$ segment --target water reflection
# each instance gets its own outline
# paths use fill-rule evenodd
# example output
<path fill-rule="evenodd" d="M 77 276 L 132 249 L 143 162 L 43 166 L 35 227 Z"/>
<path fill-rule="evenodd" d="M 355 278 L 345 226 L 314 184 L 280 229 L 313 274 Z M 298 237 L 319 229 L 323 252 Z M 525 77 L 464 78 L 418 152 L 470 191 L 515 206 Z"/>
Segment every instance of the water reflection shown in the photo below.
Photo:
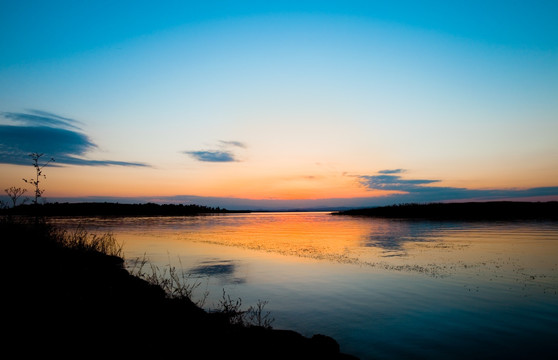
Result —
<path fill-rule="evenodd" d="M 461 231 L 465 228 L 470 230 L 476 226 L 470 224 L 466 225 L 461 222 L 414 220 L 386 219 L 373 219 L 360 217 L 360 219 L 370 231 L 363 238 L 361 246 L 378 248 L 384 250 L 383 257 L 401 256 L 405 256 L 409 254 L 409 250 L 418 244 L 422 244 L 426 247 L 450 248 L 452 246 L 445 243 L 445 238 L 450 232 Z"/>
<path fill-rule="evenodd" d="M 189 274 L 199 278 L 208 277 L 216 278 L 227 284 L 241 284 L 246 282 L 247 279 L 234 276 L 237 268 L 237 263 L 233 260 L 224 260 L 215 258 L 202 261 L 189 269 Z"/>
<path fill-rule="evenodd" d="M 415 222 L 394 220 L 382 220 L 377 222 L 376 226 L 370 229 L 370 233 L 365 237 L 362 246 L 369 247 L 375 247 L 383 249 L 382 257 L 404 256 L 407 254 L 405 247 L 408 242 L 416 243 L 421 242 L 432 242 L 438 240 L 435 234 L 436 228 L 434 225 L 430 226 L 420 225 Z"/>
<path fill-rule="evenodd" d="M 437 277 L 467 272 L 476 276 L 495 278 L 499 277 L 521 279 L 542 278 L 541 274 L 556 271 L 554 258 L 549 256 L 555 250 L 557 227 L 556 223 L 481 223 L 412 221 L 341 216 L 333 216 L 327 213 L 254 213 L 250 214 L 232 214 L 216 216 L 84 219 L 78 221 L 97 232 L 109 231 L 125 243 L 127 254 L 143 254 L 147 248 L 156 261 L 157 255 L 166 261 L 169 253 L 183 257 L 193 256 L 190 271 L 224 279 L 225 275 L 237 272 L 238 263 L 230 259 L 214 259 L 210 256 L 205 258 L 191 253 L 193 244 L 200 244 L 199 252 L 209 246 L 224 246 L 238 251 L 249 250 L 286 257 L 355 265 L 400 272 L 410 272 Z M 76 224 L 74 219 L 62 219 L 61 223 L 68 227 Z M 229 275 L 229 281 L 241 281 L 239 276 Z M 534 244 L 541 241 L 548 242 L 542 251 L 540 246 Z M 210 254 L 215 250 L 206 250 Z"/>
<path fill-rule="evenodd" d="M 220 216 L 172 218 L 80 219 L 82 223 L 97 232 L 112 232 L 117 239 L 124 242 L 126 257 L 141 257 L 144 253 L 161 267 L 169 263 L 169 257 L 180 258 L 183 267 L 197 279 L 208 278 L 209 304 L 218 302 L 225 287 L 232 297 L 241 297 L 245 304 L 255 304 L 258 299 L 270 300 L 268 309 L 276 320 L 273 326 L 295 330 L 309 334 L 324 332 L 339 341 L 343 350 L 363 358 L 416 358 L 443 359 L 529 356 L 532 351 L 558 350 L 554 341 L 558 334 L 558 224 L 541 222 L 464 223 L 390 220 L 334 216 L 324 213 L 262 213 L 258 214 L 233 214 Z M 72 219 L 66 219 L 65 224 L 72 227 Z"/>

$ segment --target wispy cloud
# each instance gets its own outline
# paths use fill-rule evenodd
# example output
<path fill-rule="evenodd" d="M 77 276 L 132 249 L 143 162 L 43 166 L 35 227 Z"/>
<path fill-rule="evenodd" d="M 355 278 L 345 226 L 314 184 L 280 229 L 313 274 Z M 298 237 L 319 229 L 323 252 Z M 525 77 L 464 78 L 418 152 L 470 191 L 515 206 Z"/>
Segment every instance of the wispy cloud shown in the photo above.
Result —
<path fill-rule="evenodd" d="M 442 180 L 432 179 L 404 179 L 399 175 L 391 175 L 406 172 L 402 169 L 396 170 L 385 170 L 379 171 L 377 175 L 362 175 L 358 176 L 360 183 L 370 189 L 376 190 L 397 191 L 398 193 L 385 196 L 393 202 L 432 202 L 473 199 L 478 200 L 489 200 L 529 197 L 558 196 L 558 187 L 542 187 L 526 189 L 473 189 L 453 187 L 428 186 L 431 184 L 440 182 Z"/>
<path fill-rule="evenodd" d="M 403 173 L 407 170 L 403 169 L 388 169 L 386 170 L 382 170 L 377 173 L 381 174 L 396 174 Z"/>
<path fill-rule="evenodd" d="M 439 182 L 441 180 L 419 179 L 404 179 L 399 175 L 392 175 L 395 174 L 403 173 L 404 169 L 397 169 L 395 170 L 384 170 L 377 172 L 381 175 L 374 175 L 370 176 L 366 175 L 359 176 L 359 179 L 362 184 L 371 189 L 390 190 L 409 192 L 425 189 L 422 185 Z"/>
<path fill-rule="evenodd" d="M 52 126 L 66 128 L 72 128 L 76 130 L 82 130 L 77 125 L 80 121 L 39 110 L 29 110 L 29 113 L 5 112 L 1 113 L 3 117 L 21 125 L 34 126 Z"/>
<path fill-rule="evenodd" d="M 190 151 L 184 151 L 183 153 L 188 155 L 198 161 L 205 162 L 237 162 L 239 161 L 235 153 L 232 148 L 244 148 L 248 147 L 243 143 L 238 141 L 228 141 L 220 140 L 217 146 L 219 149 L 206 150 Z"/>
<path fill-rule="evenodd" d="M 231 146 L 243 148 L 246 148 L 246 146 L 243 142 L 237 141 L 228 141 L 220 140 L 220 143 L 225 146 Z"/>
<path fill-rule="evenodd" d="M 185 151 L 184 153 L 190 156 L 199 161 L 206 162 L 232 162 L 236 161 L 233 154 L 231 152 L 221 151 Z"/>
<path fill-rule="evenodd" d="M 28 113 L 21 113 L 5 112 L 1 113 L 2 117 L 8 120 L 9 124 L 0 124 L 0 163 L 23 165 L 29 164 L 28 154 L 35 152 L 43 153 L 49 157 L 54 158 L 57 164 L 92 166 L 104 166 L 108 165 L 127 166 L 148 166 L 139 162 L 130 162 L 110 160 L 95 160 L 83 158 L 88 152 L 97 148 L 96 144 L 86 135 L 79 131 L 78 121 L 39 110 L 32 110 Z"/>

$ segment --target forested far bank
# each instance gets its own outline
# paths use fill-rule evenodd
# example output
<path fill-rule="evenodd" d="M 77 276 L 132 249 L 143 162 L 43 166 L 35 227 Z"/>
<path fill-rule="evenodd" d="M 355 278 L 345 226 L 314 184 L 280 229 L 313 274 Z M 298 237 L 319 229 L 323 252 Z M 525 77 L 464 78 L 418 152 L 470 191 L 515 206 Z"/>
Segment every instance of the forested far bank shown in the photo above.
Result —
<path fill-rule="evenodd" d="M 52 216 L 183 216 L 203 214 L 214 214 L 244 212 L 247 211 L 233 211 L 218 207 L 212 207 L 190 204 L 186 205 L 182 204 L 160 204 L 152 203 L 130 204 L 103 202 L 61 203 L 53 203 L 21 205 L 12 208 L 2 209 L 0 213 L 6 215 L 29 215 Z"/>
<path fill-rule="evenodd" d="M 356 209 L 338 212 L 333 214 L 340 215 L 352 215 L 391 218 L 398 218 L 452 220 L 558 220 L 558 202 L 554 201 L 546 202 L 525 202 L 502 201 L 498 202 L 478 202 L 456 203 L 434 203 L 420 204 L 414 203 L 370 208 Z"/>

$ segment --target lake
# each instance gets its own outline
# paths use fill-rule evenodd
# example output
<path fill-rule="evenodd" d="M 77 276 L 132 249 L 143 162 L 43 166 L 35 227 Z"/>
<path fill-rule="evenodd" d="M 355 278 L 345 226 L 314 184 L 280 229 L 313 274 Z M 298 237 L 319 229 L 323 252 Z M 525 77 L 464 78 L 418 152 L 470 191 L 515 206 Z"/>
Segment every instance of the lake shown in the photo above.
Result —
<path fill-rule="evenodd" d="M 331 215 L 326 212 L 281 213 L 243 213 L 180 217 L 105 218 L 57 219 L 56 223 L 71 229 L 79 223 L 93 233 L 112 233 L 123 246 L 128 266 L 133 267 L 136 260 L 145 258 L 162 271 L 171 265 L 188 275 L 190 282 L 200 285 L 194 290 L 193 300 L 202 301 L 206 309 L 216 309 L 225 294 L 233 299 L 241 298 L 243 309 L 260 301 L 267 301 L 265 308 L 274 319 L 273 328 L 294 330 L 308 336 L 319 333 L 333 337 L 340 343 L 341 351 L 366 359 L 554 358 L 558 347 L 558 222 L 504 222 L 414 221 Z"/>

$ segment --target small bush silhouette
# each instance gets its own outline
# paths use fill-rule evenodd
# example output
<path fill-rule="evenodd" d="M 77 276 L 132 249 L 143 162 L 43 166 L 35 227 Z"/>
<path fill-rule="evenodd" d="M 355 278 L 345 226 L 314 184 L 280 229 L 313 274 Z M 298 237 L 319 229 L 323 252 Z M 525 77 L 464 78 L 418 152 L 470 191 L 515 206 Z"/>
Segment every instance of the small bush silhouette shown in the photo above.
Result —
<path fill-rule="evenodd" d="M 40 159 L 44 154 L 42 153 L 32 153 L 28 155 L 31 157 L 36 173 L 35 178 L 25 179 L 24 177 L 23 181 L 34 186 L 35 190 L 34 193 L 35 197 L 33 202 L 36 206 L 40 197 L 41 197 L 45 190 L 40 188 L 41 178 L 45 179 L 46 175 L 42 174 L 43 168 L 47 166 L 50 163 L 55 161 L 53 157 L 48 161 L 42 165 L 39 163 Z"/>
<path fill-rule="evenodd" d="M 17 204 L 17 200 L 28 190 L 26 189 L 13 186 L 4 190 L 8 196 L 9 196 L 12 201 L 12 207 L 14 207 L 15 208 Z M 26 203 L 24 202 L 28 199 L 24 199 L 22 203 Z"/>

